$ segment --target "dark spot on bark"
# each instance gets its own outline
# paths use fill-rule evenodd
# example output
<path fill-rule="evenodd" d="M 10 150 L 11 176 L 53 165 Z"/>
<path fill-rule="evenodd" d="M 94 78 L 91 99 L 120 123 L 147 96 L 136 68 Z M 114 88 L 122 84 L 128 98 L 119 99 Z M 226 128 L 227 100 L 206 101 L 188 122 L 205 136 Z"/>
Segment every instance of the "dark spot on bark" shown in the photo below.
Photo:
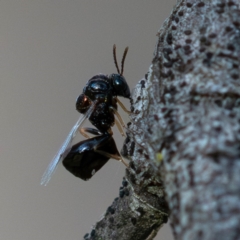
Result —
<path fill-rule="evenodd" d="M 187 85 L 185 81 L 181 82 L 179 86 L 181 87 L 181 88 L 186 86 Z"/>
<path fill-rule="evenodd" d="M 137 219 L 135 218 L 131 218 L 131 221 L 133 225 L 136 225 L 137 221 Z"/>
<path fill-rule="evenodd" d="M 237 64 L 233 64 L 232 67 L 235 68 L 239 68 L 239 65 Z"/>
<path fill-rule="evenodd" d="M 169 126 L 174 122 L 173 119 L 170 119 L 167 121 Z"/>
<path fill-rule="evenodd" d="M 216 12 L 220 14 L 224 12 L 225 3 L 221 2 L 223 3 L 219 3 L 215 5 L 218 6 L 216 8 Z"/>
<path fill-rule="evenodd" d="M 144 157 L 148 160 L 149 160 L 149 155 L 145 154 L 144 153 Z"/>
<path fill-rule="evenodd" d="M 218 8 L 214 11 L 216 11 L 216 13 L 221 14 L 224 12 L 224 8 Z"/>
<path fill-rule="evenodd" d="M 200 38 L 200 42 L 203 43 L 205 43 L 207 41 L 206 36 L 205 38 L 204 36 Z"/>
<path fill-rule="evenodd" d="M 225 29 L 226 32 L 229 32 L 233 30 L 233 28 L 229 26 L 228 25 Z"/>
<path fill-rule="evenodd" d="M 129 190 L 127 189 L 125 189 L 125 195 L 128 196 L 129 196 Z"/>
<path fill-rule="evenodd" d="M 125 140 L 125 144 L 129 143 L 130 141 L 129 135 L 128 134 Z"/>
<path fill-rule="evenodd" d="M 131 169 L 136 170 L 135 166 L 132 160 L 129 164 L 130 168 L 133 168 Z"/>
<path fill-rule="evenodd" d="M 125 180 L 124 181 L 123 179 L 122 184 L 125 188 L 128 184 L 129 183 Z"/>
<path fill-rule="evenodd" d="M 189 35 L 193 32 L 190 30 L 185 30 L 184 33 L 185 35 Z"/>
<path fill-rule="evenodd" d="M 137 101 L 141 100 L 141 97 L 139 95 L 137 98 Z"/>
<path fill-rule="evenodd" d="M 206 66 L 209 67 L 211 66 L 211 62 L 210 59 L 203 59 L 202 63 Z"/>
<path fill-rule="evenodd" d="M 167 68 L 171 68 L 173 64 L 172 62 L 166 62 L 162 65 Z"/>
<path fill-rule="evenodd" d="M 171 59 L 168 53 L 167 53 L 163 51 L 164 58 L 168 60 L 169 61 L 171 61 Z"/>
<path fill-rule="evenodd" d="M 132 112 L 134 112 L 134 108 L 135 109 L 132 105 L 130 108 L 131 113 Z"/>
<path fill-rule="evenodd" d="M 140 207 L 136 209 L 141 215 L 142 217 L 145 213 L 145 212 L 143 208 L 141 207 Z"/>
<path fill-rule="evenodd" d="M 168 221 L 168 217 L 165 215 L 164 214 L 162 221 L 163 223 L 167 223 Z"/>
<path fill-rule="evenodd" d="M 207 46 L 211 46 L 211 43 L 208 39 L 204 44 Z"/>
<path fill-rule="evenodd" d="M 183 49 L 186 51 L 189 51 L 190 50 L 190 46 L 189 45 L 185 45 L 184 47 L 183 45 Z"/>
<path fill-rule="evenodd" d="M 215 104 L 220 107 L 222 107 L 222 101 L 218 99 L 216 101 L 215 99 Z"/>
<path fill-rule="evenodd" d="M 124 190 L 120 190 L 119 193 L 119 197 L 122 198 L 124 197 L 125 193 L 125 191 Z"/>
<path fill-rule="evenodd" d="M 164 37 L 165 36 L 161 35 L 159 40 L 162 44 L 164 40 Z"/>
<path fill-rule="evenodd" d="M 222 52 L 220 52 L 220 54 L 219 52 L 217 56 L 219 57 L 228 58 L 235 60 L 237 60 L 237 58 L 230 54 L 226 54 Z"/>
<path fill-rule="evenodd" d="M 169 92 L 172 94 L 176 93 L 177 91 L 175 86 L 171 85 L 169 89 Z"/>
<path fill-rule="evenodd" d="M 176 26 L 172 25 L 171 29 L 172 27 L 172 30 L 176 30 L 178 28 Z"/>
<path fill-rule="evenodd" d="M 173 38 L 171 33 L 170 32 L 167 36 L 167 42 L 170 46 L 172 43 Z"/>
<path fill-rule="evenodd" d="M 200 230 L 198 232 L 198 237 L 201 238 L 203 237 L 203 232 L 204 231 Z"/>
<path fill-rule="evenodd" d="M 189 9 L 190 8 L 192 7 L 192 3 L 188 2 L 187 1 L 186 5 Z"/>
<path fill-rule="evenodd" d="M 130 100 L 131 106 L 133 103 L 133 99 L 131 97 Z"/>
<path fill-rule="evenodd" d="M 158 115 L 154 114 L 153 117 L 154 115 L 154 120 L 157 121 L 159 121 L 159 119 Z"/>
<path fill-rule="evenodd" d="M 221 2 L 223 3 L 220 3 L 216 4 L 218 7 L 223 8 L 225 7 L 225 3 Z"/>
<path fill-rule="evenodd" d="M 141 80 L 140 85 L 141 83 L 141 88 L 145 88 L 145 80 Z"/>
<path fill-rule="evenodd" d="M 110 223 L 114 223 L 114 218 L 112 217 L 110 217 L 109 220 Z"/>
<path fill-rule="evenodd" d="M 172 49 L 170 48 L 163 48 L 163 52 L 169 55 L 170 54 L 172 54 Z"/>
<path fill-rule="evenodd" d="M 177 17 L 174 19 L 177 24 L 179 22 L 179 18 Z"/>
<path fill-rule="evenodd" d="M 185 52 L 186 55 L 188 55 L 192 52 L 191 49 L 190 45 L 186 45 L 184 46 L 183 47 L 183 48 Z"/>
<path fill-rule="evenodd" d="M 236 114 L 233 112 L 232 111 L 229 115 L 229 117 L 234 118 L 236 117 Z"/>
<path fill-rule="evenodd" d="M 110 205 L 107 210 L 107 212 L 110 212 L 108 213 L 114 214 L 115 212 L 115 211 Z"/>
<path fill-rule="evenodd" d="M 178 44 L 178 45 L 175 46 L 175 50 L 177 50 L 182 47 L 182 46 Z"/>
<path fill-rule="evenodd" d="M 200 2 L 196 5 L 199 7 L 202 7 L 206 4 L 204 2 Z"/>
<path fill-rule="evenodd" d="M 200 33 L 201 34 L 205 34 L 206 32 L 206 27 L 200 27 L 199 31 Z"/>
<path fill-rule="evenodd" d="M 133 122 L 128 122 L 127 124 L 128 128 L 132 123 Z"/>
<path fill-rule="evenodd" d="M 212 52 L 207 52 L 206 55 L 207 58 L 210 59 L 212 58 L 213 54 Z"/>
<path fill-rule="evenodd" d="M 131 142 L 129 153 L 130 156 L 132 156 L 134 152 L 135 146 L 135 142 Z"/>
<path fill-rule="evenodd" d="M 118 201 L 119 198 L 118 197 L 114 199 L 114 201 Z"/>
<path fill-rule="evenodd" d="M 168 76 L 168 75 L 162 72 L 161 71 L 160 76 L 163 78 L 167 78 Z"/>
<path fill-rule="evenodd" d="M 212 32 L 209 36 L 209 38 L 216 38 L 217 36 L 217 34 L 213 33 Z"/>
<path fill-rule="evenodd" d="M 183 11 L 179 11 L 178 14 L 180 17 L 183 16 Z"/>
<path fill-rule="evenodd" d="M 235 49 L 234 45 L 230 44 L 228 44 L 227 47 L 228 50 L 232 51 L 236 50 Z"/>
<path fill-rule="evenodd" d="M 138 110 L 137 110 L 133 113 L 138 114 L 141 112 Z"/>
<path fill-rule="evenodd" d="M 187 169 L 188 169 L 190 180 L 189 181 L 189 185 L 192 186 L 194 185 L 194 175 L 192 169 L 192 165 L 190 165 L 192 164 L 188 165 Z"/>
<path fill-rule="evenodd" d="M 207 154 L 210 158 L 211 157 L 214 162 L 218 164 L 220 162 L 219 155 L 221 153 L 217 152 L 214 152 Z"/>
<path fill-rule="evenodd" d="M 240 23 L 236 21 L 233 22 L 233 23 L 235 27 L 239 28 L 240 27 Z"/>
<path fill-rule="evenodd" d="M 147 130 L 151 135 L 153 133 L 150 127 L 148 127 Z"/>
<path fill-rule="evenodd" d="M 235 73 L 236 74 L 232 74 L 231 77 L 236 80 L 237 79 L 239 78 L 239 75 Z"/>
<path fill-rule="evenodd" d="M 186 44 L 189 44 L 193 41 L 191 39 L 187 39 L 185 40 Z"/>
<path fill-rule="evenodd" d="M 173 75 L 172 71 L 170 69 L 167 73 L 168 78 L 169 77 L 172 77 Z"/>
<path fill-rule="evenodd" d="M 147 80 L 149 72 L 145 74 L 145 79 Z"/>
<path fill-rule="evenodd" d="M 215 126 L 215 130 L 218 132 L 219 132 L 223 129 L 222 128 L 221 126 L 217 126 L 216 128 Z"/>
<path fill-rule="evenodd" d="M 121 155 L 125 157 L 129 156 L 128 155 L 128 150 L 126 145 L 125 142 L 121 150 Z"/>
<path fill-rule="evenodd" d="M 84 239 L 87 239 L 89 235 L 89 233 L 87 233 L 84 235 Z"/>
<path fill-rule="evenodd" d="M 229 1 L 228 4 L 228 6 L 232 6 L 236 4 L 235 3 L 231 1 Z"/>
<path fill-rule="evenodd" d="M 137 150 L 141 155 L 143 152 L 143 148 L 142 150 L 141 148 Z"/>
<path fill-rule="evenodd" d="M 187 55 L 189 55 L 193 52 L 190 50 L 189 50 L 185 51 L 186 56 Z"/>
<path fill-rule="evenodd" d="M 92 236 L 90 237 L 94 237 L 96 233 L 95 229 L 92 230 L 90 235 Z"/>
<path fill-rule="evenodd" d="M 206 49 L 203 47 L 202 46 L 199 50 L 199 52 L 204 52 Z"/>

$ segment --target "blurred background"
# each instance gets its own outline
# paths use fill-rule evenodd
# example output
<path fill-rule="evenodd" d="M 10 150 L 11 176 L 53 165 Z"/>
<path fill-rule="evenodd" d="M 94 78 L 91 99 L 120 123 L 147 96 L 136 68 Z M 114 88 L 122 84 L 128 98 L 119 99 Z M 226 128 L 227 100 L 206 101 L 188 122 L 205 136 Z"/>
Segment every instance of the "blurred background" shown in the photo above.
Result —
<path fill-rule="evenodd" d="M 129 45 L 129 51 L 125 63 L 124 75 L 132 89 L 148 70 L 151 62 L 156 41 L 156 33 L 170 13 L 175 0 L 129 1 L 101 0 L 95 1 L 83 0 L 73 1 L 59 0 L 2 0 L 0 4 L 0 156 L 1 160 L 0 171 L 0 219 L 1 239 L 12 240 L 44 239 L 51 240 L 81 239 L 86 233 L 91 231 L 91 226 L 100 218 L 107 208 L 118 195 L 125 169 L 124 165 L 114 160 L 110 160 L 90 181 L 85 182 L 73 176 L 60 165 L 49 183 L 46 187 L 39 185 L 42 175 L 80 115 L 75 109 L 75 101 L 89 78 L 99 73 L 109 74 L 116 72 L 112 54 L 112 45 L 116 44 L 119 63 L 125 47 Z M 155 239 L 173 240 L 169 226 L 165 225 Z M 114 135 L 120 150 L 124 139 L 115 131 Z M 124 121 L 128 122 L 128 116 L 123 113 Z M 124 101 L 128 109 L 130 102 Z M 91 126 L 86 121 L 85 126 Z"/>

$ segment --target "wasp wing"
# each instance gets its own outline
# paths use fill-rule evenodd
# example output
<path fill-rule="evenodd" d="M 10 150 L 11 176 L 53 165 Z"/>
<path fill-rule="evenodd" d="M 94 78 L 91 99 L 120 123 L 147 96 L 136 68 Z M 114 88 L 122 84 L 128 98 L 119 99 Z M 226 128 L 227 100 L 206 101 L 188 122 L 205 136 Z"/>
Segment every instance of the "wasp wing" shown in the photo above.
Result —
<path fill-rule="evenodd" d="M 96 103 L 97 102 L 93 102 L 87 112 L 83 115 L 84 114 L 81 114 L 78 120 L 71 130 L 66 139 L 59 150 L 50 163 L 48 167 L 44 173 L 41 180 L 41 185 L 42 185 L 46 186 L 55 170 L 59 162 L 65 158 L 71 149 L 70 147 L 72 142 L 76 135 L 76 133 L 82 124 L 86 119 L 90 117 L 90 116 L 94 110 Z"/>

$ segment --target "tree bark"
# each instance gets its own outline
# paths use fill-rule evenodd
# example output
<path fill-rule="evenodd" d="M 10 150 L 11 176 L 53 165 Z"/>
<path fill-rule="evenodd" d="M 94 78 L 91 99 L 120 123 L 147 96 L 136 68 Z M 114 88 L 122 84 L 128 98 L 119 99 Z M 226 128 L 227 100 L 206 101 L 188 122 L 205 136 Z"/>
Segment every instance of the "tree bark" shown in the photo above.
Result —
<path fill-rule="evenodd" d="M 160 227 L 170 219 L 175 238 L 189 240 L 240 239 L 240 66 L 240 3 L 236 0 L 183 0 L 178 2 L 158 33 L 158 38 L 153 60 L 145 79 L 140 80 L 132 93 L 131 121 L 128 125 L 127 136 L 122 151 L 122 155 L 131 159 L 130 166 L 126 171 L 119 196 L 107 210 L 102 219 L 96 223 L 91 232 L 84 237 L 85 239 L 124 240 L 133 239 L 138 240 L 153 239 Z"/>

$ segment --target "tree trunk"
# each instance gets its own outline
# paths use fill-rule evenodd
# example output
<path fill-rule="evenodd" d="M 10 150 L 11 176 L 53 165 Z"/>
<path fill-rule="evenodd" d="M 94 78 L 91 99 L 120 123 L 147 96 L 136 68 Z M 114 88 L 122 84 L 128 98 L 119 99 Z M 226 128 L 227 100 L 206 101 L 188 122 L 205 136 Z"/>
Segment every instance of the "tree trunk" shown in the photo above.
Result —
<path fill-rule="evenodd" d="M 89 234 L 85 235 L 84 239 L 125 240 L 138 240 L 153 239 L 160 227 L 170 219 L 175 238 L 189 240 L 240 239 L 240 66 L 240 3 L 236 0 L 187 0 L 181 0 L 175 6 L 170 17 L 165 22 L 159 33 L 153 60 L 145 79 L 140 80 L 132 93 L 131 121 L 128 125 L 127 136 L 122 151 L 122 155 L 131 159 L 130 166 L 126 171 L 119 197 L 115 199 L 101 220 L 97 223 Z"/>

